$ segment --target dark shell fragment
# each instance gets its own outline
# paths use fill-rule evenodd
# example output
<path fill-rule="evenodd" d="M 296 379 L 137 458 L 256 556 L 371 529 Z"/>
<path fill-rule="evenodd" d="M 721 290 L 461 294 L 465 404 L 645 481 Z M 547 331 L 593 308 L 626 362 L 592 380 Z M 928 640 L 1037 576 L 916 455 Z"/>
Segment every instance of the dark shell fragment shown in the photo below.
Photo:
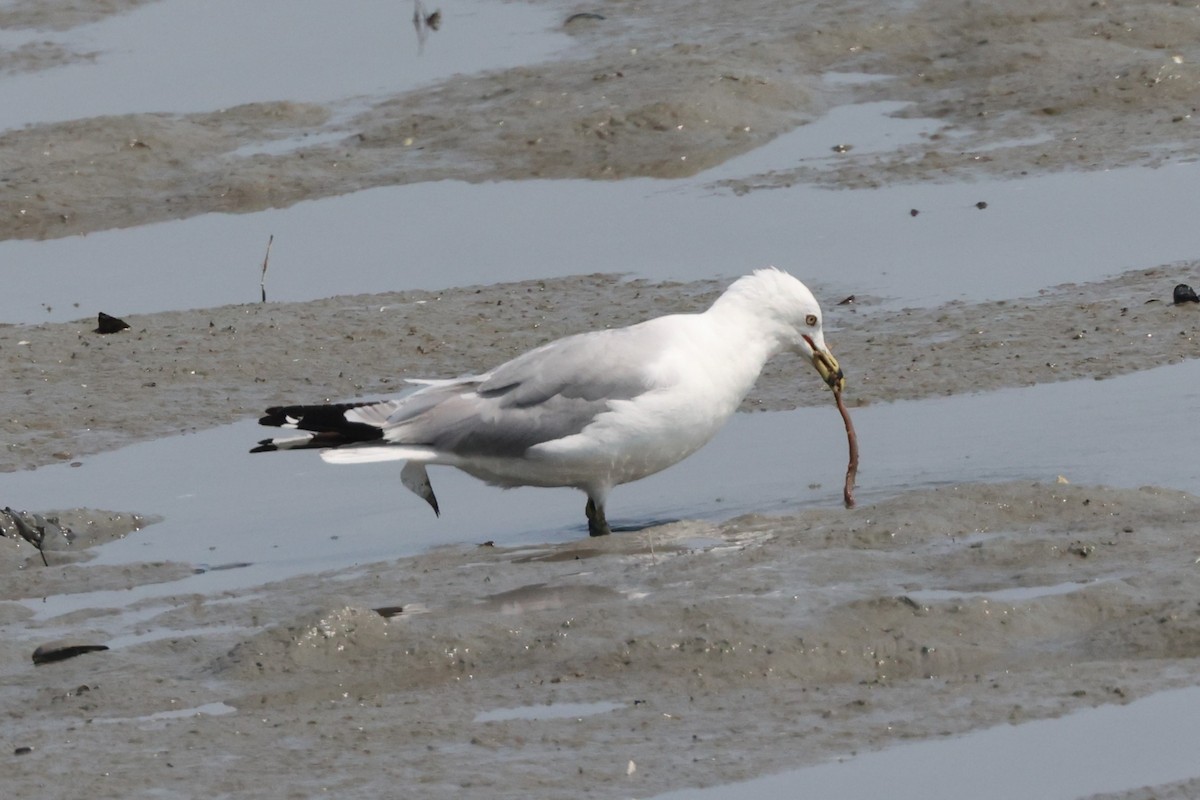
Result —
<path fill-rule="evenodd" d="M 96 333 L 103 334 L 110 334 L 129 329 L 130 325 L 121 319 L 102 312 L 98 313 L 98 326 L 95 330 Z"/>

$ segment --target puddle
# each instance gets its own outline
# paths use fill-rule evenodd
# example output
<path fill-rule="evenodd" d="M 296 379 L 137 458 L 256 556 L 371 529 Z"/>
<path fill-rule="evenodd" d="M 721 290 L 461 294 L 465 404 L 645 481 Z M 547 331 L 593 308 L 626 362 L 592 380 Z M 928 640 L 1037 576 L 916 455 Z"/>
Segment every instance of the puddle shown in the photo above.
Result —
<path fill-rule="evenodd" d="M 342 130 L 333 132 L 309 134 L 263 142 L 254 142 L 244 145 L 233 152 L 232 157 L 243 157 L 255 155 L 264 155 L 279 156 L 310 147 L 338 142 L 346 137 L 346 133 Z"/>
<path fill-rule="evenodd" d="M 829 86 L 855 86 L 881 83 L 892 79 L 892 76 L 858 72 L 844 72 L 830 71 L 822 74 L 822 80 Z"/>
<path fill-rule="evenodd" d="M 624 708 L 626 704 L 613 702 L 569 703 L 565 702 L 497 709 L 479 713 L 472 721 L 479 723 L 518 720 L 536 721 L 553 719 L 580 718 L 605 713 Z"/>
<path fill-rule="evenodd" d="M 310 452 L 252 455 L 244 452 L 260 433 L 256 423 L 248 421 L 204 432 L 148 442 L 86 459 L 80 468 L 58 465 L 3 476 L 7 496 L 22 507 L 47 509 L 76 506 L 130 509 L 166 518 L 142 532 L 98 548 L 97 564 L 122 564 L 139 561 L 178 561 L 191 564 L 236 563 L 240 568 L 206 571 L 177 581 L 117 591 L 55 596 L 24 601 L 42 620 L 80 608 L 125 607 L 144 598 L 252 587 L 278 579 L 398 558 L 444 544 L 475 545 L 491 539 L 506 546 L 576 540 L 584 536 L 583 495 L 570 489 L 492 489 L 448 467 L 430 469 L 443 507 L 441 519 L 400 486 L 399 469 L 391 465 L 330 466 Z M 854 411 L 862 452 L 858 494 L 860 505 L 910 489 L 958 483 L 1021 480 L 1052 482 L 1061 474 L 1075 483 L 1135 487 L 1147 484 L 1192 491 L 1200 484 L 1200 463 L 1180 430 L 1188 430 L 1200 398 L 1200 362 L 1194 361 L 1104 381 L 1084 380 L 957 397 L 865 407 Z M 807 505 L 838 506 L 846 441 L 834 408 L 737 415 L 709 446 L 674 468 L 614 491 L 609 511 L 617 527 L 678 518 L 721 520 L 749 512 L 784 513 Z M 1080 436 L 1078 431 L 1106 431 L 1104 436 Z M 947 447 L 948 442 L 969 442 L 970 448 Z M 1153 407 L 1154 415 L 1130 412 Z"/>
<path fill-rule="evenodd" d="M 889 800 L 948 800 L 968 797 L 974 800 L 1006 800 L 1017 797 L 1062 800 L 1163 784 L 1200 776 L 1195 744 L 1200 734 L 1200 687 L 1159 693 L 1123 706 L 1102 706 L 1055 719 L 1002 726 L 954 738 L 893 747 L 885 750 L 735 784 L 660 794 L 657 800 L 705 800 L 735 796 L 748 800 L 793 796 L 803 786 L 805 795 L 830 800 L 876 797 L 884 786 Z"/>
<path fill-rule="evenodd" d="M 705 172 L 703 178 L 708 181 L 742 178 L 775 170 L 789 169 L 804 165 L 820 168 L 825 162 L 832 166 L 841 156 L 834 148 L 847 147 L 854 155 L 889 152 L 906 145 L 917 143 L 943 126 L 935 120 L 920 118 L 908 119 L 894 115 L 911 104 L 904 102 L 884 101 L 836 107 L 820 118 L 776 138 L 770 142 L 747 153 L 729 160 Z"/>
<path fill-rule="evenodd" d="M 0 82 L 0 129 L 103 115 L 145 112 L 205 112 L 256 101 L 332 101 L 358 96 L 400 93 L 457 74 L 512 67 L 544 60 L 572 45 L 553 9 L 522 4 L 460 0 L 442 9 L 442 23 L 420 46 L 412 21 L 413 3 L 400 0 L 359 0 L 350 12 L 344 5 L 323 0 L 211 0 L 202 4 L 183 0 L 159 0 L 96 23 L 61 32 L 38 30 L 3 31 L 0 41 L 7 50 L 29 43 L 47 43 L 90 56 L 75 63 L 35 72 L 7 75 Z"/>
<path fill-rule="evenodd" d="M 1200 164 L 1064 174 L 1020 180 L 833 191 L 802 186 L 753 192 L 743 196 L 712 189 L 706 175 L 681 181 L 530 181 L 475 185 L 449 181 L 377 189 L 246 215 L 217 214 L 43 242 L 19 240 L 0 241 L 0 262 L 14 279 L 0 298 L 0 321 L 19 323 L 80 319 L 101 310 L 118 315 L 259 301 L 262 258 L 269 235 L 275 235 L 266 290 L 271 301 L 300 301 L 345 294 L 445 287 L 614 271 L 647 278 L 686 280 L 738 275 L 767 264 L 781 265 L 817 287 L 824 298 L 866 293 L 891 299 L 893 305 L 928 306 L 954 299 L 979 300 L 1029 296 L 1052 284 L 1094 280 L 1127 270 L 1194 258 L 1200 247 L 1191 201 L 1200 180 Z M 1156 209 L 1130 227 L 1130 208 Z M 882 125 L 911 125 L 876 114 Z M 1120 237 L 1095 235 L 1100 230 L 1123 230 Z M 756 156 L 749 162 L 760 171 L 768 165 Z"/>
<path fill-rule="evenodd" d="M 1018 603 L 1048 597 L 1070 594 L 1095 585 L 1104 581 L 1069 582 L 1046 586 L 1014 587 L 990 591 L 979 591 L 944 589 L 935 589 L 907 592 L 905 596 L 918 603 L 932 603 L 948 601 L 975 599 L 1000 603 Z"/>
<path fill-rule="evenodd" d="M 105 724 L 130 722 L 137 723 L 156 723 L 174 719 L 191 718 L 197 716 L 219 716 L 237 712 L 236 708 L 221 702 L 214 702 L 195 707 L 169 710 L 138 717 L 128 717 L 124 718 L 114 717 L 110 718 L 98 717 L 91 719 L 95 723 Z"/>

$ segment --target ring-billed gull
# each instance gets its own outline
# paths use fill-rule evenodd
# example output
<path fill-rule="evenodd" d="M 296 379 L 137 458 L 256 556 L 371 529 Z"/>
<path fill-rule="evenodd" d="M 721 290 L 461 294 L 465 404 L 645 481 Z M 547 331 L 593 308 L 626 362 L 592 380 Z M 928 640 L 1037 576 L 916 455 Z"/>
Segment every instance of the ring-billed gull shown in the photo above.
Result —
<path fill-rule="evenodd" d="M 704 313 L 667 315 L 622 328 L 601 330 L 566 337 L 531 350 L 483 374 L 444 380 L 421 380 L 421 389 L 394 399 L 325 405 L 270 407 L 259 423 L 304 433 L 262 440 L 251 452 L 321 447 L 324 461 L 341 464 L 405 459 L 401 482 L 440 512 L 426 469 L 429 464 L 447 464 L 496 486 L 574 487 L 586 493 L 589 534 L 596 536 L 610 533 L 604 509 L 612 487 L 643 478 L 680 461 L 708 442 L 739 406 L 772 356 L 787 349 L 808 360 L 832 389 L 844 385 L 842 369 L 824 342 L 821 309 L 808 287 L 789 274 L 773 267 L 739 278 Z"/>

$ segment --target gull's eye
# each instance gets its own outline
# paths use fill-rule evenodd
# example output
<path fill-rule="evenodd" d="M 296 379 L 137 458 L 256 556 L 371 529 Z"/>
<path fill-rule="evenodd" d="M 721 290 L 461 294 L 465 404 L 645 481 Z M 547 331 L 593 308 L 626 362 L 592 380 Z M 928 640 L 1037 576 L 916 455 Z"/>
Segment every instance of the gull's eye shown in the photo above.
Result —
<path fill-rule="evenodd" d="M 817 316 L 813 314 L 808 314 L 805 319 L 805 323 L 810 327 L 815 327 L 818 322 Z"/>

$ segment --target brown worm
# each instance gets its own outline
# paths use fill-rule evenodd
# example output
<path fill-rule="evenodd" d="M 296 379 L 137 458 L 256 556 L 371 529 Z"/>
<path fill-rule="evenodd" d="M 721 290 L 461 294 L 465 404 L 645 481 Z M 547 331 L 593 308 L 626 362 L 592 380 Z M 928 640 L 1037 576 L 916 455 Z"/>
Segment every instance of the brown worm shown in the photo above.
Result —
<path fill-rule="evenodd" d="M 849 447 L 849 461 L 846 474 L 843 495 L 845 508 L 855 508 L 854 489 L 859 459 L 857 437 L 848 411 L 844 403 L 841 390 L 835 387 L 834 392 L 837 407 L 844 421 Z"/>

